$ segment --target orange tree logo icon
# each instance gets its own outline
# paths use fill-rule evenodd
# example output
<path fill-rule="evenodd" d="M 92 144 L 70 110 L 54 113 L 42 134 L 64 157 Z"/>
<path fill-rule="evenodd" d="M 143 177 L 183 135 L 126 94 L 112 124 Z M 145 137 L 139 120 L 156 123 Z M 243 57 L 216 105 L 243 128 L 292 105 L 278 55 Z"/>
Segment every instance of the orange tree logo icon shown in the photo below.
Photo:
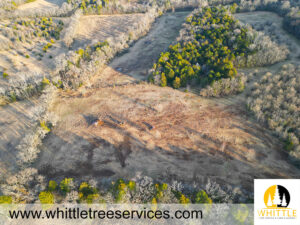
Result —
<path fill-rule="evenodd" d="M 268 209 L 269 208 L 285 208 L 289 205 L 290 201 L 290 195 L 287 189 L 284 187 L 280 185 L 273 185 L 267 189 L 264 195 L 264 202 Z"/>

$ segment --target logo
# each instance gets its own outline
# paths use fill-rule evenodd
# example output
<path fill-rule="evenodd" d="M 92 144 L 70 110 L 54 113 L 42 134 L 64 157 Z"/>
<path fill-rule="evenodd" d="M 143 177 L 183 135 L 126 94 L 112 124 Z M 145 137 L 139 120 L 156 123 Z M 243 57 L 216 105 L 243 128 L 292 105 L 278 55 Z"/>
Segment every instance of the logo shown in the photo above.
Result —
<path fill-rule="evenodd" d="M 269 180 L 255 180 L 254 190 L 254 208 L 255 224 L 262 224 L 260 225 L 271 224 L 273 225 L 278 224 L 283 224 L 288 225 L 293 224 L 300 224 L 300 219 L 298 213 L 300 210 L 300 180 L 279 180 L 271 179 Z"/>
<path fill-rule="evenodd" d="M 267 189 L 264 195 L 264 201 L 267 208 L 285 208 L 289 205 L 290 199 L 290 195 L 287 189 L 284 187 L 280 185 L 273 185 Z"/>

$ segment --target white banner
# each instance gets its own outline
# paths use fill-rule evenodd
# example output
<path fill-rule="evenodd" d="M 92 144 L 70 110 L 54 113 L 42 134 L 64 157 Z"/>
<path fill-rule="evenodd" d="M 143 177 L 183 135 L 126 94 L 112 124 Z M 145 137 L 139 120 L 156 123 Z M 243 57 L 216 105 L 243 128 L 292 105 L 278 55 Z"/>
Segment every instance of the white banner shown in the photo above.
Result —
<path fill-rule="evenodd" d="M 190 224 L 217 225 L 222 224 L 230 225 L 253 224 L 253 204 L 189 204 L 185 205 L 181 204 L 147 204 L 143 205 L 137 204 L 116 204 L 112 205 L 104 204 L 56 204 L 50 205 L 30 204 L 18 205 L 11 204 L 9 205 L 0 205 L 0 224 L 28 224 L 32 225 L 37 224 L 99 224 L 120 224 L 124 225 L 145 224 Z"/>

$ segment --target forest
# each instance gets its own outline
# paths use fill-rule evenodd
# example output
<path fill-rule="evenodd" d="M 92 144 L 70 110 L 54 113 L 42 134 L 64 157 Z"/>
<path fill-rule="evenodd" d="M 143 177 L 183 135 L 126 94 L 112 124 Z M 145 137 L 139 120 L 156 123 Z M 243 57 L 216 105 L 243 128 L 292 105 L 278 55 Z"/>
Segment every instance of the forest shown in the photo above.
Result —
<path fill-rule="evenodd" d="M 275 132 L 285 143 L 285 149 L 290 152 L 291 155 L 297 159 L 300 159 L 300 147 L 299 143 L 300 137 L 300 116 L 299 112 L 300 102 L 299 95 L 300 85 L 300 67 L 292 64 L 285 64 L 278 73 L 273 74 L 270 72 L 266 73 L 258 82 L 255 82 L 253 87 L 249 93 L 248 96 L 247 104 L 250 110 L 253 111 L 258 120 L 267 123 L 269 128 Z"/>

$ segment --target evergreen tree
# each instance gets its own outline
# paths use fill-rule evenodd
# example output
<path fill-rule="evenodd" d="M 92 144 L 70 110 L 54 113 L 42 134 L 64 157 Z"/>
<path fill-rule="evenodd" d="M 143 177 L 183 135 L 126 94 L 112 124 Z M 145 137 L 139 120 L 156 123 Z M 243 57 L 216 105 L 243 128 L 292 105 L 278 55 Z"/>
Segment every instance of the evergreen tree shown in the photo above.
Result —
<path fill-rule="evenodd" d="M 160 85 L 163 87 L 165 87 L 167 84 L 167 80 L 164 72 L 163 74 L 162 72 L 161 77 L 161 81 Z"/>
<path fill-rule="evenodd" d="M 286 198 L 284 192 L 283 194 L 281 206 L 286 207 L 287 205 L 287 203 Z"/>
<path fill-rule="evenodd" d="M 177 76 L 173 82 L 173 86 L 176 90 L 177 89 L 180 87 L 181 83 L 179 76 L 178 78 Z"/>
<path fill-rule="evenodd" d="M 267 205 L 268 207 L 272 207 L 273 206 L 272 197 L 271 199 L 271 194 L 269 194 Z"/>
<path fill-rule="evenodd" d="M 274 199 L 273 203 L 276 205 L 281 205 L 281 199 L 280 198 L 278 186 L 277 185 L 274 197 Z"/>

